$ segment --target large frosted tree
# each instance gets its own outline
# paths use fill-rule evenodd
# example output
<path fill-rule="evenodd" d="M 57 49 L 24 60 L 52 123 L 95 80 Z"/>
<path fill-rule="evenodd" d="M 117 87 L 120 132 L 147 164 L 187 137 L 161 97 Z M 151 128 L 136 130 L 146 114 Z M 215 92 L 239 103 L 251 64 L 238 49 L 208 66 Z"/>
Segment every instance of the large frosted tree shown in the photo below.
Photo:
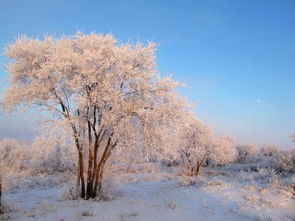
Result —
<path fill-rule="evenodd" d="M 100 193 L 105 165 L 115 148 L 126 148 L 133 145 L 140 145 L 153 150 L 157 153 L 165 153 L 165 129 L 173 127 L 176 120 L 182 114 L 186 106 L 185 102 L 176 96 L 174 88 L 179 85 L 169 78 L 160 78 L 157 74 L 155 67 L 155 46 L 152 42 L 144 46 L 140 44 L 118 44 L 115 38 L 110 35 L 102 35 L 94 34 L 86 35 L 79 33 L 74 36 L 66 36 L 58 39 L 48 36 L 42 40 L 23 37 L 18 38 L 15 42 L 6 47 L 6 56 L 12 60 L 8 69 L 10 84 L 4 95 L 4 103 L 7 111 L 11 111 L 17 108 L 41 107 L 46 111 L 53 114 L 54 119 L 58 121 L 60 126 L 70 133 L 78 155 L 78 182 L 81 188 L 81 197 L 87 199 L 96 197 Z"/>

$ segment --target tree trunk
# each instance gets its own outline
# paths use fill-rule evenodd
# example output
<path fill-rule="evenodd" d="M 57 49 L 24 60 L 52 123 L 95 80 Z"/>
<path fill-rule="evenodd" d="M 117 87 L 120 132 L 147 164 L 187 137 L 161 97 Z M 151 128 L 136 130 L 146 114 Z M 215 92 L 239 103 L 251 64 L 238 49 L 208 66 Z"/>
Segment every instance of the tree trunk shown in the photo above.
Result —
<path fill-rule="evenodd" d="M 87 184 L 86 189 L 86 199 L 94 198 L 93 197 L 93 183 L 91 179 L 91 171 L 89 175 L 89 170 L 88 172 Z"/>
<path fill-rule="evenodd" d="M 96 167 L 95 174 L 95 181 L 93 191 L 93 196 L 96 197 L 101 191 L 101 187 L 102 187 L 101 183 L 102 181 L 102 177 L 104 165 L 107 159 L 110 155 L 110 151 L 109 149 L 111 145 L 111 135 L 108 139 L 107 143 L 101 157 L 99 162 L 98 163 Z"/>
<path fill-rule="evenodd" d="M 88 123 L 88 156 L 88 165 L 87 180 L 86 195 L 86 199 L 88 199 L 92 197 L 93 190 L 92 179 L 92 171 L 93 159 L 92 142 L 91 125 L 89 120 Z"/>
<path fill-rule="evenodd" d="M 198 164 L 195 172 L 195 176 L 198 176 L 200 170 L 201 164 Z"/>
<path fill-rule="evenodd" d="M 102 186 L 101 182 L 102 182 L 100 175 L 100 172 L 102 168 L 101 167 L 101 163 L 100 161 L 96 168 L 95 175 L 95 179 L 93 191 L 93 197 L 97 197 L 98 195 L 101 191 Z"/>
<path fill-rule="evenodd" d="M 83 155 L 81 151 L 79 151 L 79 174 L 80 178 L 81 190 L 81 198 L 85 198 L 85 187 L 84 174 L 84 170 Z"/>
<path fill-rule="evenodd" d="M 93 196 L 94 198 L 98 196 L 98 194 L 100 194 L 102 190 L 102 180 L 105 167 L 105 164 L 110 155 L 110 152 L 103 156 L 102 156 L 101 160 L 98 165 L 96 176 L 95 182 L 93 190 Z"/>
<path fill-rule="evenodd" d="M 93 158 L 92 153 L 89 153 L 92 151 L 89 151 L 88 168 L 87 182 L 86 193 L 86 199 L 92 198 L 93 194 L 93 186 L 92 175 L 93 177 L 92 170 Z"/>
<path fill-rule="evenodd" d="M 76 184 L 78 188 L 80 185 L 80 171 L 79 173 L 80 170 L 78 165 L 77 172 L 77 179 Z"/>
<path fill-rule="evenodd" d="M 85 187 L 84 170 L 83 152 L 82 146 L 80 144 L 76 127 L 75 125 L 70 123 L 70 125 L 72 129 L 72 133 L 77 149 L 78 153 L 78 157 L 79 179 L 81 187 L 81 198 L 85 198 Z"/>

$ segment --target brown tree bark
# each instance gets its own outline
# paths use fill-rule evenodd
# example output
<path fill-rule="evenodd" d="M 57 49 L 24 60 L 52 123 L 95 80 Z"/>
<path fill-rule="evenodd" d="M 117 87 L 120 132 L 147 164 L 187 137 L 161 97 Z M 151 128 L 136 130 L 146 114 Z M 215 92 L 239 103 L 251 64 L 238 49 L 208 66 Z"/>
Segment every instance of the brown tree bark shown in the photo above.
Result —
<path fill-rule="evenodd" d="M 88 165 L 87 180 L 86 195 L 86 199 L 88 199 L 92 197 L 93 190 L 92 179 L 92 171 L 93 159 L 92 142 L 92 134 L 90 121 L 88 121 Z"/>
<path fill-rule="evenodd" d="M 104 169 L 102 165 L 102 161 L 100 159 L 100 161 L 97 165 L 95 173 L 95 177 L 93 191 L 93 198 L 97 197 L 101 192 L 102 188 L 102 182 L 101 171 Z"/>
<path fill-rule="evenodd" d="M 81 198 L 85 198 L 85 188 L 84 173 L 84 168 L 83 155 L 81 151 L 79 151 L 79 174 L 80 178 L 81 190 Z"/>
<path fill-rule="evenodd" d="M 111 143 L 111 139 L 112 141 L 111 135 L 108 139 L 107 143 L 100 159 L 96 167 L 95 174 L 95 178 L 93 192 L 93 197 L 99 196 L 97 195 L 100 194 L 100 193 L 102 189 L 102 176 L 104 168 L 106 161 L 109 157 L 111 152 L 110 153 Z"/>
<path fill-rule="evenodd" d="M 78 152 L 78 163 L 79 173 L 79 177 L 81 188 L 81 198 L 85 198 L 85 188 L 84 171 L 84 164 L 82 148 L 80 145 L 76 128 L 74 124 L 71 124 L 73 135 Z"/>

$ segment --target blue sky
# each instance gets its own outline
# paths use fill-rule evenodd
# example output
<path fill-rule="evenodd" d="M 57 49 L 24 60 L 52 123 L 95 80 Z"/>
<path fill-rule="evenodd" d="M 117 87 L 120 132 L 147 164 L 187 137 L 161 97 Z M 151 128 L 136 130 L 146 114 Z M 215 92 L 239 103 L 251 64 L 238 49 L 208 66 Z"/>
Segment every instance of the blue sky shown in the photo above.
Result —
<path fill-rule="evenodd" d="M 157 58 L 158 70 L 163 74 L 170 74 L 176 79 L 189 85 L 189 88 L 181 89 L 181 94 L 197 104 L 196 111 L 198 117 L 212 126 L 218 134 L 224 133 L 234 136 L 238 142 L 263 144 L 268 143 L 273 143 L 287 148 L 293 146 L 289 135 L 295 131 L 295 0 L 230 0 L 178 1 L 166 0 L 126 1 L 62 0 L 0 0 L 0 45 L 1 49 L 19 34 L 25 34 L 32 37 L 42 36 L 44 32 L 58 37 L 63 34 L 73 34 L 78 30 L 88 33 L 93 31 L 101 33 L 111 33 L 120 40 L 133 42 L 137 41 L 146 42 L 152 40 L 158 44 Z M 0 138 L 7 137 L 14 137 L 23 139 L 32 137 L 32 129 L 36 123 L 37 116 L 33 110 L 26 113 L 16 113 L 10 116 L 6 115 L 0 116 Z M 2 68 L 0 72 L 0 96 L 7 85 L 6 80 L 7 75 Z M 0 64 L 5 64 L 4 56 L 0 56 Z"/>

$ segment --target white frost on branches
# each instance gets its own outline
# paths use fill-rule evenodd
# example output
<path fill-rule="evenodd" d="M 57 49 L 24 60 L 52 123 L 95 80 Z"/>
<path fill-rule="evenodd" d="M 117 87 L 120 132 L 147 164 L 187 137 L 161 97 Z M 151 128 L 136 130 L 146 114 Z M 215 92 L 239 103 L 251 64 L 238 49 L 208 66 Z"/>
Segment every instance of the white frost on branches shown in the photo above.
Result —
<path fill-rule="evenodd" d="M 38 106 L 53 114 L 63 128 L 71 134 L 79 156 L 79 181 L 82 187 L 80 196 L 85 197 L 85 181 L 84 174 L 87 168 L 87 189 L 86 198 L 93 197 L 99 189 L 100 182 L 103 176 L 103 168 L 114 149 L 131 147 L 139 144 L 160 154 L 167 155 L 168 151 L 165 147 L 165 132 L 167 128 L 171 128 L 178 117 L 182 115 L 187 106 L 186 102 L 175 94 L 174 89 L 180 85 L 169 78 L 160 78 L 155 68 L 155 44 L 150 43 L 146 46 L 139 44 L 118 44 L 113 36 L 93 34 L 87 35 L 79 33 L 74 36 L 67 36 L 57 39 L 47 36 L 43 40 L 21 37 L 14 43 L 7 46 L 6 55 L 13 60 L 8 69 L 11 84 L 4 96 L 5 108 L 10 111 L 18 107 L 25 107 Z M 88 153 L 87 165 L 85 164 L 83 155 L 84 151 Z"/>

